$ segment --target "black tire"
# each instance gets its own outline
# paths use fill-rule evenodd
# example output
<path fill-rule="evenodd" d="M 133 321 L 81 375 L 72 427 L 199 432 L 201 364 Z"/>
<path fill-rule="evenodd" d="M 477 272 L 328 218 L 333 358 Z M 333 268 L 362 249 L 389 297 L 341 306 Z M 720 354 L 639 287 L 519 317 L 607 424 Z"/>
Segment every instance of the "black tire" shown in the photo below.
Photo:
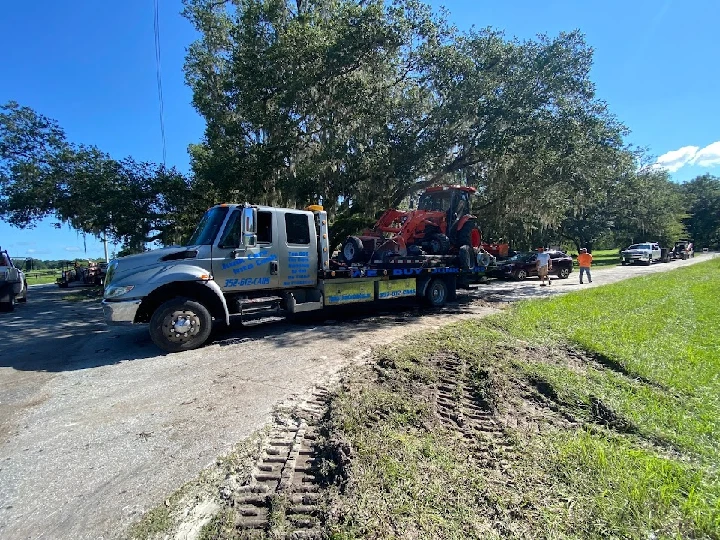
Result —
<path fill-rule="evenodd" d="M 349 263 L 362 262 L 363 256 L 363 243 L 361 239 L 355 236 L 350 236 L 344 241 L 341 251 L 345 261 Z"/>
<path fill-rule="evenodd" d="M 429 244 L 428 246 L 430 254 L 437 255 L 444 255 L 448 253 L 450 249 L 451 244 L 449 238 L 445 235 L 441 233 L 434 233 L 429 239 Z"/>
<path fill-rule="evenodd" d="M 153 314 L 150 321 L 150 335 L 153 342 L 161 349 L 168 352 L 176 352 L 195 349 L 203 345 L 208 338 L 212 328 L 212 318 L 207 308 L 199 302 L 185 298 L 175 298 L 160 305 Z M 181 319 L 189 323 L 189 330 L 178 333 L 176 325 Z"/>
<path fill-rule="evenodd" d="M 515 271 L 513 275 L 514 275 L 515 279 L 519 281 L 523 281 L 527 278 L 527 274 L 526 270 L 522 269 L 520 269 Z"/>
<path fill-rule="evenodd" d="M 562 268 L 560 268 L 558 272 L 558 277 L 561 279 L 566 279 L 569 277 L 570 273 L 570 269 L 566 267 Z"/>
<path fill-rule="evenodd" d="M 622 266 L 626 266 L 626 264 L 627 264 L 625 260 L 621 260 L 621 264 Z"/>
<path fill-rule="evenodd" d="M 651 266 L 652 264 L 652 257 L 650 257 L 646 263 L 645 262 L 646 266 Z"/>
<path fill-rule="evenodd" d="M 469 219 L 458 232 L 456 238 L 456 246 L 463 246 L 467 245 L 472 247 L 472 231 L 478 229 L 477 224 L 475 220 Z"/>
<path fill-rule="evenodd" d="M 460 248 L 458 257 L 461 269 L 465 270 L 469 270 L 475 267 L 475 255 L 474 251 L 470 245 L 464 245 L 460 247 Z"/>
<path fill-rule="evenodd" d="M 24 284 L 24 293 L 22 298 L 18 298 L 17 301 L 18 302 L 26 303 L 27 302 L 27 298 L 28 286 L 26 281 Z"/>
<path fill-rule="evenodd" d="M 447 284 L 444 279 L 436 278 L 429 283 L 425 292 L 425 300 L 429 306 L 438 308 L 444 306 L 448 299 L 449 293 Z"/>
<path fill-rule="evenodd" d="M 15 308 L 15 302 L 11 297 L 10 301 L 0 302 L 0 312 L 13 312 Z"/>

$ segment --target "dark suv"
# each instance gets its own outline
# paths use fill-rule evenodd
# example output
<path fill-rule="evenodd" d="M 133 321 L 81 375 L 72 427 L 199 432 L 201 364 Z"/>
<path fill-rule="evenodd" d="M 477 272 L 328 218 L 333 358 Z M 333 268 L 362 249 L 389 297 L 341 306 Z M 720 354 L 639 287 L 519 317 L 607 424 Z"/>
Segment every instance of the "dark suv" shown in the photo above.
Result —
<path fill-rule="evenodd" d="M 488 270 L 487 276 L 507 279 L 512 278 L 519 280 L 523 280 L 532 276 L 537 276 L 537 272 L 536 263 L 537 253 L 529 252 L 520 252 L 510 258 L 497 263 L 497 266 Z M 568 278 L 573 268 L 573 258 L 561 251 L 545 251 L 550 255 L 552 268 L 549 273 L 563 279 Z"/>

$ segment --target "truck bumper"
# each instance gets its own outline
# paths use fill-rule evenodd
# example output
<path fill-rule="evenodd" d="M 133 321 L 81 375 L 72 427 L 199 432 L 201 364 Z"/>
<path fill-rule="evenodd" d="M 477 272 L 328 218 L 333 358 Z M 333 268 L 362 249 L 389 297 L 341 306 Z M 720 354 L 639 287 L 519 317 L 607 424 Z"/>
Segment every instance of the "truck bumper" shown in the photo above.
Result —
<path fill-rule="evenodd" d="M 105 320 L 107 324 L 116 325 L 126 325 L 133 324 L 136 314 L 142 301 L 140 300 L 135 300 L 113 301 L 103 300 L 102 304 Z"/>

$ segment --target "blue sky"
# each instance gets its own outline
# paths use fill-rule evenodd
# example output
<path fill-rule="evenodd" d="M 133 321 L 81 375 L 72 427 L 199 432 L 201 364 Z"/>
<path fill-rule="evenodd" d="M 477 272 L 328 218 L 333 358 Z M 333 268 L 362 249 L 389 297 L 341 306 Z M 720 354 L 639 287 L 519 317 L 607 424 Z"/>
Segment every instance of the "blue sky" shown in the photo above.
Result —
<path fill-rule="evenodd" d="M 720 43 L 716 36 L 720 5 L 716 0 L 637 0 L 586 2 L 579 0 L 535 1 L 431 0 L 433 7 L 446 6 L 452 22 L 461 28 L 490 26 L 504 30 L 507 36 L 529 39 L 540 33 L 554 34 L 579 28 L 595 51 L 593 75 L 599 97 L 607 101 L 612 111 L 632 130 L 629 142 L 646 148 L 672 171 L 674 180 L 685 181 L 707 171 L 720 176 Z M 131 155 L 137 160 L 162 161 L 155 65 L 152 0 L 126 0 L 122 2 L 37 0 L 4 4 L 0 21 L 0 46 L 4 53 L 0 76 L 0 104 L 12 99 L 58 121 L 72 142 L 93 144 L 117 158 Z M 189 165 L 187 145 L 201 139 L 205 123 L 191 107 L 191 93 L 184 83 L 182 69 L 186 48 L 196 37 L 193 29 L 181 15 L 181 0 L 159 0 L 167 163 L 187 172 Z M 101 256 L 102 244 L 88 236 L 86 253 L 81 236 L 66 227 L 57 230 L 48 221 L 31 230 L 18 230 L 0 222 L 0 245 L 13 255 L 48 259 Z"/>

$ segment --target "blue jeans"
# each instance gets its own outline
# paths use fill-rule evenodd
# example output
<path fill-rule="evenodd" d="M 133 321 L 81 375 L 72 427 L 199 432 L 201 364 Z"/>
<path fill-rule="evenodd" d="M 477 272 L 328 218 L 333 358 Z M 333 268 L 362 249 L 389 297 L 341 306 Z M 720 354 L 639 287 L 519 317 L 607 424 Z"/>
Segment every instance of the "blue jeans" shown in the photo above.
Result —
<path fill-rule="evenodd" d="M 586 274 L 589 281 L 590 282 L 592 282 L 591 274 L 590 272 L 590 268 L 588 267 L 580 267 L 580 283 L 584 282 L 583 281 L 583 276 L 584 272 Z"/>

